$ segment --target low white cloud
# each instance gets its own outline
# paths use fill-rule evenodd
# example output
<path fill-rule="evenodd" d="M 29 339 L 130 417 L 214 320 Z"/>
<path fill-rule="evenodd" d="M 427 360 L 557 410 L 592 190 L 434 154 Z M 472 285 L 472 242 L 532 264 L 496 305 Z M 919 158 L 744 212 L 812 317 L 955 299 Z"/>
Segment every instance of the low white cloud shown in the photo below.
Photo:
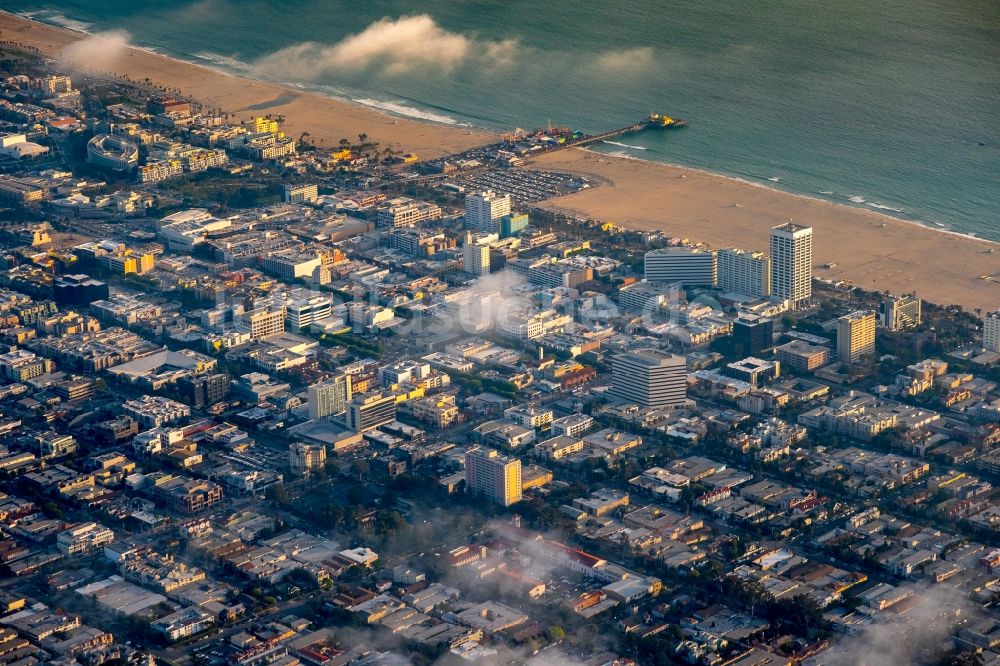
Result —
<path fill-rule="evenodd" d="M 437 24 L 431 16 L 423 14 L 394 19 L 386 17 L 330 46 L 315 42 L 305 42 L 282 49 L 258 60 L 256 66 L 260 72 L 274 76 L 287 76 L 303 80 L 312 80 L 332 71 L 359 72 L 377 67 L 389 75 L 401 75 L 420 69 L 435 69 L 448 73 L 472 59 L 496 65 L 506 65 L 512 62 L 518 45 L 515 40 L 485 41 L 446 30 Z"/>
<path fill-rule="evenodd" d="M 929 657 L 935 654 L 942 644 L 952 644 L 950 636 L 957 624 L 980 615 L 980 610 L 958 589 L 935 585 L 912 584 L 900 586 L 915 595 L 916 602 L 905 614 L 877 613 L 874 622 L 865 626 L 860 634 L 835 640 L 828 651 L 822 654 L 823 663 L 832 666 L 896 666 L 900 664 L 931 663 Z"/>
<path fill-rule="evenodd" d="M 607 51 L 600 55 L 593 64 L 595 68 L 607 74 L 628 75 L 647 69 L 654 64 L 654 50 L 649 47 L 640 47 L 638 48 Z"/>
<path fill-rule="evenodd" d="M 503 41 L 484 42 L 482 54 L 486 64 L 492 67 L 503 68 L 509 67 L 515 65 L 515 57 L 521 50 L 521 45 L 517 40 L 513 39 L 501 40 Z"/>
<path fill-rule="evenodd" d="M 60 51 L 58 59 L 61 64 L 67 67 L 79 70 L 102 72 L 114 71 L 115 67 L 128 52 L 131 37 L 128 32 L 121 30 L 113 30 L 94 34 L 67 45 Z"/>

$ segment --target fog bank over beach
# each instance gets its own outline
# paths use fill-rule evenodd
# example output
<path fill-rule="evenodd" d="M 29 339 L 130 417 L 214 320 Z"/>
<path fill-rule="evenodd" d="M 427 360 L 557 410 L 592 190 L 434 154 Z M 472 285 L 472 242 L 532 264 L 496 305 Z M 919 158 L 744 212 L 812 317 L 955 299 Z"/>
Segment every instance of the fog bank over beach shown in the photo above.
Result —
<path fill-rule="evenodd" d="M 138 82 L 148 78 L 156 85 L 179 89 L 185 95 L 193 97 L 209 108 L 218 108 L 246 119 L 267 114 L 285 116 L 284 132 L 295 139 L 305 131 L 320 145 L 334 147 L 341 138 L 356 140 L 359 133 L 366 133 L 373 141 L 414 152 L 422 158 L 430 158 L 482 144 L 490 140 L 491 135 L 483 131 L 415 121 L 389 115 L 367 107 L 350 104 L 295 88 L 241 77 L 199 66 L 127 45 L 121 32 L 106 32 L 88 35 L 34 22 L 12 14 L 0 12 L 0 27 L 3 39 L 35 47 L 48 57 L 79 67 L 87 62 L 84 56 L 91 54 L 95 56 L 91 61 L 96 71 L 127 75 Z"/>

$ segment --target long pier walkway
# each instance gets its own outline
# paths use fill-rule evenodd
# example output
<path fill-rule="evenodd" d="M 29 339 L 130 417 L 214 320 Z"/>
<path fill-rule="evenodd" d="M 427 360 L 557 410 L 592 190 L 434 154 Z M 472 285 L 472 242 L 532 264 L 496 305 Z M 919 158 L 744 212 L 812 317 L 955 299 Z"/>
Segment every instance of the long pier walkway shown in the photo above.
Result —
<path fill-rule="evenodd" d="M 608 131 L 595 135 L 582 137 L 581 139 L 569 142 L 565 145 L 579 146 L 620 137 L 624 135 L 634 133 L 645 129 L 648 125 L 645 123 L 638 123 L 628 126 Z"/>

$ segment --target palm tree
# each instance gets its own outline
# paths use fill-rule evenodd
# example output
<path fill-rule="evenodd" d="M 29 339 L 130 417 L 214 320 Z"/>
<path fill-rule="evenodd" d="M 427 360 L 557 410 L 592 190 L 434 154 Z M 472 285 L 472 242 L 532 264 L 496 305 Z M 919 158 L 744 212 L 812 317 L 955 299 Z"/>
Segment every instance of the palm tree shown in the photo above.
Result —
<path fill-rule="evenodd" d="M 362 146 L 367 142 L 368 136 L 366 133 L 363 132 L 358 135 L 359 141 Z"/>
<path fill-rule="evenodd" d="M 345 138 L 341 138 L 339 142 L 340 147 L 343 148 L 347 148 L 350 144 L 350 143 L 349 139 Z"/>

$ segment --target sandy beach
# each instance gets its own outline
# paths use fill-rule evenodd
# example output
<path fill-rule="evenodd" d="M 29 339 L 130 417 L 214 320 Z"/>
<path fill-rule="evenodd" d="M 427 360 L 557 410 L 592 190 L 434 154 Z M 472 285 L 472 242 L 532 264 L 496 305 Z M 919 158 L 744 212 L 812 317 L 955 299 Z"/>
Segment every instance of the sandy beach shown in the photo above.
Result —
<path fill-rule="evenodd" d="M 887 290 L 896 293 L 913 292 L 937 304 L 959 304 L 968 309 L 994 309 L 1000 305 L 1000 244 L 939 231 L 874 212 L 792 194 L 696 170 L 606 155 L 579 148 L 546 154 L 534 160 L 531 167 L 577 173 L 601 181 L 601 186 L 543 203 L 546 208 L 617 223 L 631 229 L 660 229 L 668 234 L 720 248 L 729 247 L 768 251 L 769 227 L 791 220 L 814 227 L 815 275 L 822 278 L 846 279 L 865 289 Z M 832 269 L 822 268 L 826 264 L 837 264 Z M 991 274 L 995 280 L 981 278 Z"/>
<path fill-rule="evenodd" d="M 669 234 L 722 247 L 768 250 L 768 228 L 790 220 L 815 227 L 816 276 L 848 280 L 863 288 L 915 293 L 932 302 L 987 309 L 1000 307 L 1000 244 L 950 234 L 868 211 L 791 194 L 700 171 L 571 149 L 547 154 L 533 161 L 533 168 L 558 170 L 587 175 L 602 183 L 599 187 L 545 203 L 549 208 L 616 222 L 632 229 L 662 229 Z M 294 137 L 307 130 L 313 138 L 333 147 L 341 137 L 354 138 L 362 131 L 375 141 L 431 158 L 485 143 L 493 137 L 489 133 L 398 118 L 289 87 L 237 77 L 130 47 L 115 59 L 110 71 L 177 89 L 211 107 L 246 118 L 264 113 L 285 115 L 285 132 Z M 66 45 L 88 36 L 0 12 L 0 39 L 33 46 L 54 59 Z"/>
<path fill-rule="evenodd" d="M 318 142 L 324 139 L 324 145 L 334 147 L 341 138 L 356 140 L 359 133 L 365 132 L 371 141 L 416 153 L 421 158 L 432 158 L 488 142 L 493 137 L 484 131 L 414 121 L 302 91 L 293 87 L 256 81 L 188 63 L 136 48 L 128 48 L 111 63 L 102 63 L 104 72 L 123 74 L 138 82 L 148 78 L 157 85 L 180 90 L 183 94 L 197 99 L 208 108 L 218 108 L 246 119 L 266 114 L 281 115 L 286 119 L 283 129 L 289 136 L 296 137 L 306 131 Z M 0 39 L 34 47 L 50 58 L 58 59 L 60 51 L 68 44 L 87 38 L 87 35 L 39 23 L 0 11 Z"/>

